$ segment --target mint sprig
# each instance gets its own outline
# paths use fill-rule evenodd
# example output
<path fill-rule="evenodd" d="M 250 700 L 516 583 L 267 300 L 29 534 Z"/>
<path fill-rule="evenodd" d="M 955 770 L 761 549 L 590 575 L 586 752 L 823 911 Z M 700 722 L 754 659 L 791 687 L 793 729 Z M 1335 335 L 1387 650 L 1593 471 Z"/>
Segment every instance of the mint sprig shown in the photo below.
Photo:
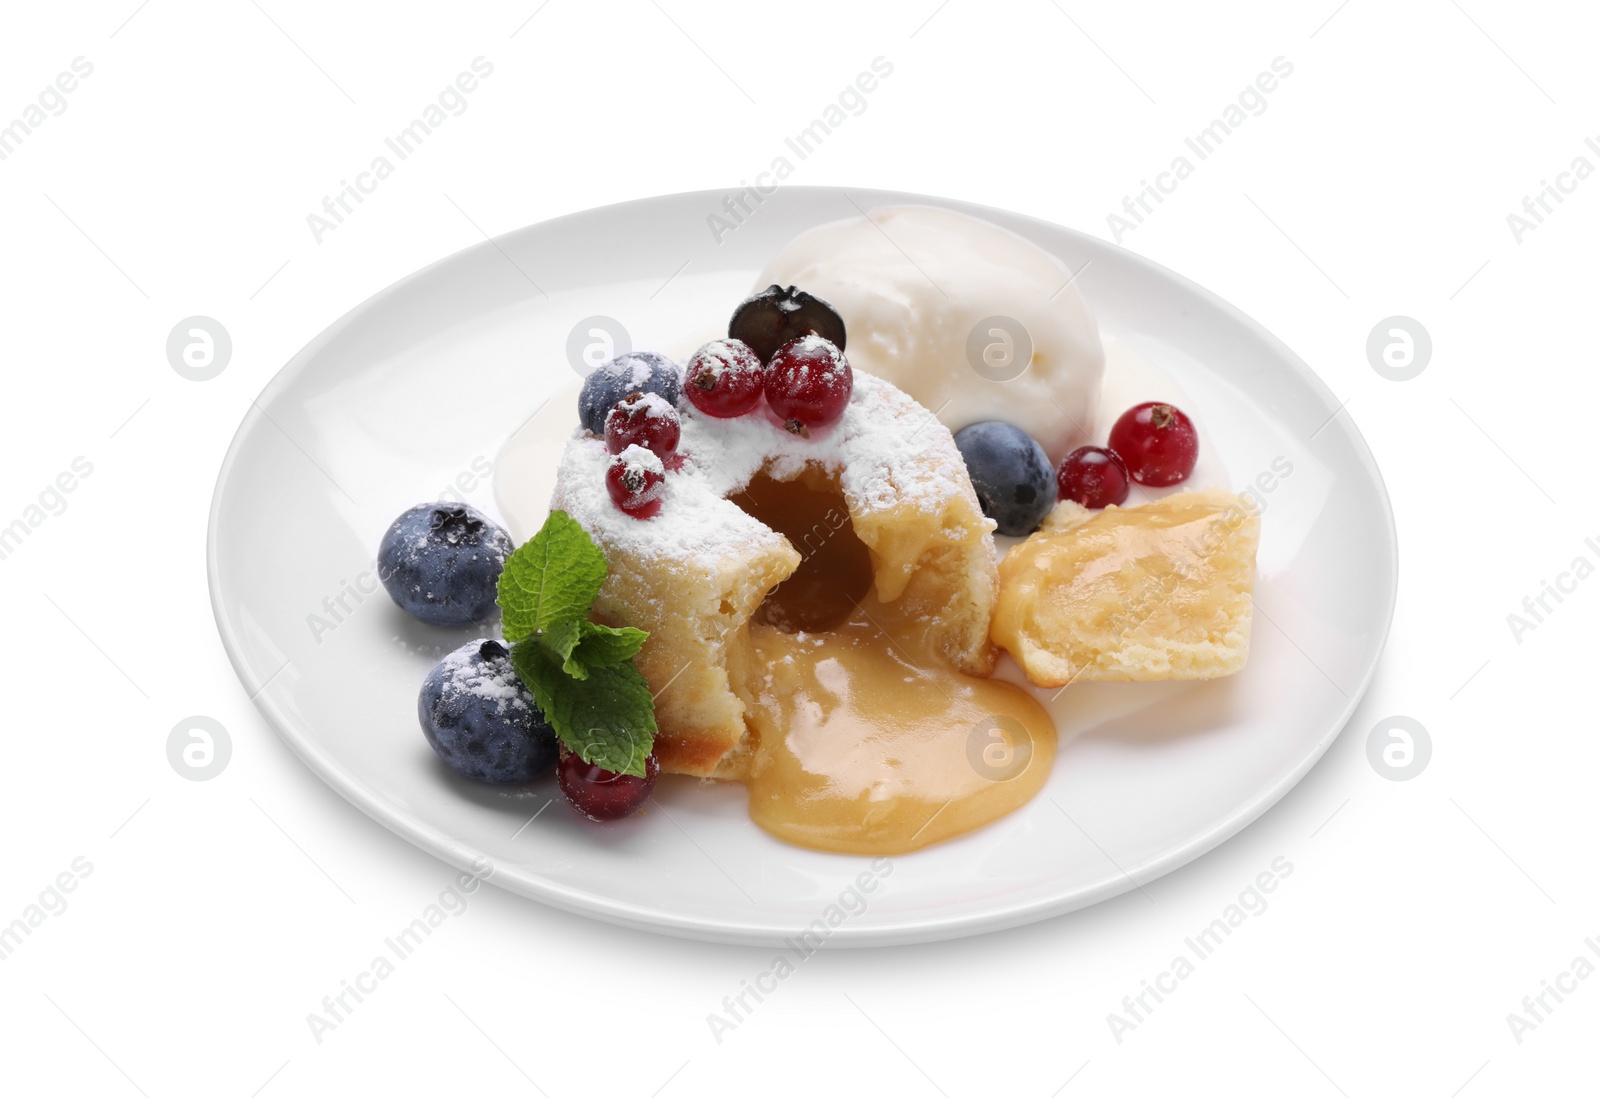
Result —
<path fill-rule="evenodd" d="M 553 511 L 539 532 L 509 557 L 498 584 L 504 636 L 511 645 L 512 664 L 562 743 L 587 762 L 615 772 L 643 777 L 656 730 L 652 693 L 633 661 L 649 634 L 636 628 L 607 626 L 588 621 L 588 614 L 608 572 L 604 554 L 576 521 L 560 510 Z"/>
<path fill-rule="evenodd" d="M 512 644 L 550 632 L 551 628 L 584 619 L 601 588 L 607 572 L 605 556 L 579 524 L 563 511 L 553 511 L 537 535 L 513 553 L 500 574 L 497 597 L 503 616 L 503 634 Z"/>
<path fill-rule="evenodd" d="M 536 642 L 513 645 L 511 656 L 516 671 L 565 746 L 588 762 L 614 772 L 643 777 L 656 730 L 651 693 L 645 680 L 630 661 L 610 666 L 589 667 L 586 678 L 580 682 L 568 675 L 554 653 Z"/>

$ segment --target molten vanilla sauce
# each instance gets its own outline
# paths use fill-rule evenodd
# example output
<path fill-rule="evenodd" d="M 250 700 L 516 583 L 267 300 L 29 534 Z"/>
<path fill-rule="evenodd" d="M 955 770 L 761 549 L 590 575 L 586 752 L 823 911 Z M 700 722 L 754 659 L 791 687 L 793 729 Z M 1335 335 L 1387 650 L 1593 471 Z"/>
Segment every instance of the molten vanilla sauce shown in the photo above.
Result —
<path fill-rule="evenodd" d="M 872 559 L 851 529 L 843 496 L 822 477 L 780 483 L 761 476 L 733 500 L 789 540 L 804 558 L 797 572 L 768 596 L 751 623 L 748 665 L 729 668 L 741 695 L 748 699 L 756 743 L 747 781 L 751 817 L 758 825 L 788 842 L 822 850 L 863 854 L 903 853 L 976 829 L 1018 808 L 1037 793 L 1050 773 L 1056 746 L 1055 724 L 1035 698 L 1012 684 L 965 675 L 954 669 L 924 636 L 926 625 L 872 595 Z"/>

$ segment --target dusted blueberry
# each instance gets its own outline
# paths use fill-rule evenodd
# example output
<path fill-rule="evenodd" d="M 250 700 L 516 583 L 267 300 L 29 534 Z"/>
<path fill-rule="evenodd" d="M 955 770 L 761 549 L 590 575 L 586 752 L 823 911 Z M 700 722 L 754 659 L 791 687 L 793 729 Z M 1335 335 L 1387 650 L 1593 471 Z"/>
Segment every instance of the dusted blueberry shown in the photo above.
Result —
<path fill-rule="evenodd" d="M 843 352 L 846 347 L 846 330 L 843 320 L 829 303 L 794 286 L 784 287 L 774 284 L 743 301 L 730 319 L 728 335 L 747 344 L 759 357 L 762 363 L 769 363 L 777 350 L 792 340 L 808 334 L 819 335 Z"/>
<path fill-rule="evenodd" d="M 965 427 L 955 435 L 954 441 L 963 458 L 984 514 L 995 520 L 1000 534 L 1011 536 L 1025 536 L 1035 531 L 1057 501 L 1057 487 L 1054 470 L 1043 448 L 1029 434 L 1012 424 L 1000 421 L 985 421 Z"/>
<path fill-rule="evenodd" d="M 539 711 L 533 697 L 517 676 L 505 647 L 494 641 L 473 641 L 450 654 L 429 673 L 419 694 L 418 712 L 424 735 L 442 762 L 467 777 L 490 783 L 526 783 L 547 774 L 557 762 L 558 750 L 556 736 Z"/>
<path fill-rule="evenodd" d="M 415 506 L 400 516 L 385 534 L 378 553 L 379 577 L 397 605 L 420 621 L 443 626 L 465 625 L 485 620 L 495 612 L 499 576 L 514 547 L 508 534 L 474 508 L 463 504 L 444 502 Z"/>
<path fill-rule="evenodd" d="M 592 434 L 603 437 L 606 415 L 613 406 L 633 392 L 656 393 L 674 407 L 678 406 L 681 386 L 679 369 L 667 356 L 653 352 L 642 351 L 625 354 L 608 361 L 587 376 L 579 396 L 578 411 L 581 425 Z"/>

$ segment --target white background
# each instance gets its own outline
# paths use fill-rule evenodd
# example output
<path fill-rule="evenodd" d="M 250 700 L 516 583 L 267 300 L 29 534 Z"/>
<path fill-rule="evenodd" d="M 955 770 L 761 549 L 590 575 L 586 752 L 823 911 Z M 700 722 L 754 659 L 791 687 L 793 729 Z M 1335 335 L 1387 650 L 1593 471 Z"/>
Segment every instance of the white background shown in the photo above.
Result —
<path fill-rule="evenodd" d="M 1600 938 L 1593 661 L 1600 582 L 1584 582 L 1518 643 L 1506 619 L 1600 537 L 1593 492 L 1595 255 L 1600 179 L 1587 179 L 1519 242 L 1505 218 L 1600 138 L 1594 14 L 1577 4 L 1441 1 L 1115 5 L 1046 0 L 754 5 L 651 0 L 335 5 L 290 0 L 11 5 L 0 38 L 0 126 L 82 56 L 94 72 L 0 164 L 0 305 L 5 367 L 0 526 L 15 520 L 79 456 L 94 470 L 0 567 L 6 702 L 0 923 L 16 917 L 80 856 L 94 868 L 0 967 L 0 1069 L 7 1092 L 176 1095 L 476 1092 L 588 1094 L 1463 1094 L 1592 1093 L 1600 977 L 1586 981 L 1518 1043 L 1506 1019 Z M 770 952 L 682 942 L 590 923 L 489 888 L 320 1045 L 306 1024 L 453 875 L 325 789 L 275 738 L 232 675 L 211 622 L 204 575 L 205 519 L 217 466 L 253 395 L 325 325 L 399 276 L 493 234 L 592 205 L 748 180 L 878 55 L 895 71 L 791 182 L 910 189 L 1012 208 L 1111 238 L 1107 217 L 1280 55 L 1294 74 L 1123 243 L 1196 280 L 1265 323 L 1326 379 L 1372 446 L 1393 497 L 1403 551 L 1399 611 L 1378 678 L 1345 734 L 1306 780 L 1247 831 L 1189 867 L 1098 908 L 1019 930 L 940 945 L 821 955 L 718 1044 L 705 1017 L 770 963 Z M 469 104 L 320 244 L 305 219 L 479 55 L 495 66 Z M 1119 1044 L 1105 1019 L 1280 855 L 1295 867 L 1270 904 Z M 198 385 L 170 369 L 163 346 L 176 321 L 197 313 L 220 319 L 235 342 L 225 373 Z M 232 735 L 232 763 L 214 781 L 187 782 L 167 763 L 167 732 L 191 713 L 217 718 Z M 1366 761 L 1367 733 L 1390 714 L 1409 714 L 1432 733 L 1432 763 L 1411 782 L 1385 781 Z M 1434 358 L 1415 381 L 1383 379 L 1365 357 L 1369 330 L 1400 313 L 1431 331 Z"/>

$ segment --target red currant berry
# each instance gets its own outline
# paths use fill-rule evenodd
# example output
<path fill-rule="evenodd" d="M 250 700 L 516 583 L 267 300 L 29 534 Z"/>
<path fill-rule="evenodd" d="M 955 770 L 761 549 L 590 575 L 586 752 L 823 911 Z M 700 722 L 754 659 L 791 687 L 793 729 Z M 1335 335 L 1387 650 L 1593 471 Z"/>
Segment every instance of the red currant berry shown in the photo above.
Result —
<path fill-rule="evenodd" d="M 680 424 L 677 412 L 665 399 L 655 393 L 634 392 L 612 407 L 605 418 L 605 439 L 608 451 L 616 455 L 631 445 L 638 445 L 651 451 L 664 461 L 674 454 L 680 438 Z"/>
<path fill-rule="evenodd" d="M 1111 429 L 1108 445 L 1122 460 L 1133 480 L 1141 484 L 1153 486 L 1170 486 L 1184 481 L 1195 467 L 1200 452 L 1197 431 L 1188 416 L 1172 404 L 1145 401 L 1122 414 Z"/>
<path fill-rule="evenodd" d="M 665 471 L 662 462 L 654 453 L 638 445 L 632 445 L 612 457 L 607 467 L 605 477 L 607 489 L 615 505 L 625 513 L 639 519 L 649 519 L 660 511 L 664 491 Z"/>
<path fill-rule="evenodd" d="M 1100 509 L 1110 505 L 1121 505 L 1128 499 L 1130 488 L 1128 472 L 1121 459 L 1115 452 L 1101 447 L 1085 446 L 1073 451 L 1063 460 L 1057 472 L 1058 499 L 1071 500 L 1087 508 Z"/>
<path fill-rule="evenodd" d="M 653 753 L 645 761 L 645 777 L 617 773 L 584 761 L 580 756 L 563 748 L 557 768 L 558 784 L 569 803 L 593 820 L 604 822 L 624 818 L 641 808 L 650 796 L 659 775 L 659 762 Z"/>
<path fill-rule="evenodd" d="M 685 371 L 684 392 L 692 404 L 707 415 L 719 418 L 734 418 L 755 408 L 762 396 L 765 370 L 759 356 L 745 343 L 735 338 L 709 342 L 701 347 L 688 362 Z"/>
<path fill-rule="evenodd" d="M 829 425 L 842 417 L 853 390 L 853 372 L 843 353 L 834 344 L 818 335 L 810 334 L 790 341 L 773 354 L 766 373 L 764 389 L 768 403 L 790 432 L 809 438 L 810 429 Z"/>

